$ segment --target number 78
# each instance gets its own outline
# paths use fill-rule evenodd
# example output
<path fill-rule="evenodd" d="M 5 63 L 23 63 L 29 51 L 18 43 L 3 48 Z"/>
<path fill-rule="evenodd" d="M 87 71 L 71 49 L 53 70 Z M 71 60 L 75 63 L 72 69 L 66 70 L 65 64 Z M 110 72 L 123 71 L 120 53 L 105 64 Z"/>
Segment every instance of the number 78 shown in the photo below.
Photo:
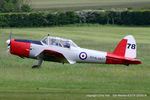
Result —
<path fill-rule="evenodd" d="M 136 48 L 136 44 L 133 44 L 127 43 L 127 48 L 129 49 L 132 48 L 130 49 L 135 49 Z"/>

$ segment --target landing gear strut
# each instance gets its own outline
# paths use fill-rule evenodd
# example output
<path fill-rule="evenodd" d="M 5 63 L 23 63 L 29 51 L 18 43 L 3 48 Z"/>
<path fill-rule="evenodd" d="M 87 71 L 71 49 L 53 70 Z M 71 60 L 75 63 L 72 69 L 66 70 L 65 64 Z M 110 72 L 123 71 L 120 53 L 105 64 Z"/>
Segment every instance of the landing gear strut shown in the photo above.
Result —
<path fill-rule="evenodd" d="M 42 58 L 38 57 L 38 60 L 37 65 L 32 66 L 32 69 L 39 68 L 40 68 L 41 65 L 43 60 Z"/>

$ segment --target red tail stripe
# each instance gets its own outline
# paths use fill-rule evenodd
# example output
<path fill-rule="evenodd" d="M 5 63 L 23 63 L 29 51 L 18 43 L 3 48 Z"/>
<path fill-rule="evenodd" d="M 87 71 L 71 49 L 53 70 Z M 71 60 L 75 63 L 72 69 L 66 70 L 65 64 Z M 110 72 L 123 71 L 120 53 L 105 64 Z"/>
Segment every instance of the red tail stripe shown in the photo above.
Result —
<path fill-rule="evenodd" d="M 124 58 L 125 55 L 127 42 L 127 39 L 122 39 L 115 49 L 113 53 L 114 54 L 119 56 L 123 56 Z"/>

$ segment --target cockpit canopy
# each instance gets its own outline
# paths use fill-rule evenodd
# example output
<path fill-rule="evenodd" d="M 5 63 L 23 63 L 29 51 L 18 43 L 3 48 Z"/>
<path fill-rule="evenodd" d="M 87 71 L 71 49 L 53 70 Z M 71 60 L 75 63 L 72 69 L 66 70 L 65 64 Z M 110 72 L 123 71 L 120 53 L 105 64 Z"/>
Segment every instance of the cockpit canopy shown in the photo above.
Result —
<path fill-rule="evenodd" d="M 42 40 L 42 44 L 43 43 L 47 45 L 57 46 L 66 48 L 77 47 L 79 46 L 75 44 L 72 40 L 60 38 L 58 37 L 46 36 L 48 37 L 46 37 Z"/>

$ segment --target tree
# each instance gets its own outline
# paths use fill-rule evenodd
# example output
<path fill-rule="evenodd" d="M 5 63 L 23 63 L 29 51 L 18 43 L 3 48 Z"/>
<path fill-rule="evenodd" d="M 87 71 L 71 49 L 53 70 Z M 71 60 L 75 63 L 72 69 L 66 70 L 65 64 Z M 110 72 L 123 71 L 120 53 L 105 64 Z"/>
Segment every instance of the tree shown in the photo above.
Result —
<path fill-rule="evenodd" d="M 0 12 L 17 12 L 22 11 L 26 12 L 27 10 L 27 12 L 31 11 L 30 4 L 29 6 L 29 1 L 25 0 L 0 0 Z"/>
<path fill-rule="evenodd" d="M 21 6 L 21 10 L 24 12 L 30 12 L 31 10 L 30 6 L 28 4 L 24 4 Z"/>

